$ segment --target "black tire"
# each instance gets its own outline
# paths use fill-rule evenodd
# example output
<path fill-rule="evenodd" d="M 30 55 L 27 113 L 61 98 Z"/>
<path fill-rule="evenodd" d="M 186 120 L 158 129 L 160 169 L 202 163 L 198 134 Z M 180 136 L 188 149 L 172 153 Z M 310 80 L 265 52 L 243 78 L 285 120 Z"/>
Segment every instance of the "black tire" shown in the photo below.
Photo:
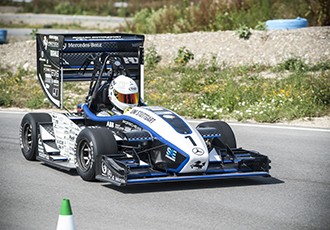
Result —
<path fill-rule="evenodd" d="M 21 122 L 20 131 L 20 140 L 21 150 L 23 154 L 26 159 L 31 161 L 36 159 L 38 143 L 38 122 L 51 122 L 52 120 L 50 115 L 46 113 L 27 113 L 23 118 Z"/>
<path fill-rule="evenodd" d="M 237 147 L 236 143 L 236 139 L 234 134 L 231 128 L 226 122 L 222 121 L 213 121 L 209 122 L 204 122 L 199 124 L 198 127 L 211 127 L 215 128 L 220 132 L 221 136 L 219 139 L 222 141 L 220 142 L 215 138 L 212 143 L 216 145 L 222 147 L 226 147 L 221 144 L 222 143 L 226 145 L 226 144 L 231 148 L 235 148 Z"/>
<path fill-rule="evenodd" d="M 76 147 L 75 151 L 76 155 L 76 168 L 77 172 L 83 180 L 88 181 L 95 181 L 96 169 L 96 155 L 102 155 L 117 154 L 118 150 L 116 141 L 112 133 L 109 129 L 105 128 L 86 128 L 81 131 L 76 140 Z"/>

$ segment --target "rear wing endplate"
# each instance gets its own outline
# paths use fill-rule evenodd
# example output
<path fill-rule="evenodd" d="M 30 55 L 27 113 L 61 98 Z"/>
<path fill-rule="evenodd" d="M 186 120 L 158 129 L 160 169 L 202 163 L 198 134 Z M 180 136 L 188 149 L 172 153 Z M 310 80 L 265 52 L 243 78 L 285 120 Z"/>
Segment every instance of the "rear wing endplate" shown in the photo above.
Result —
<path fill-rule="evenodd" d="M 63 82 L 70 81 L 91 81 L 94 67 L 93 61 L 87 66 L 86 71 L 79 71 L 87 59 L 91 54 L 100 55 L 105 52 L 120 55 L 122 56 L 129 71 L 132 79 L 136 81 L 140 89 L 140 95 L 142 102 L 144 98 L 144 51 L 143 47 L 144 41 L 144 35 L 115 33 L 111 34 L 98 33 L 94 34 L 36 34 L 37 46 L 37 73 L 40 84 L 49 101 L 58 108 L 63 108 Z M 101 78 L 108 79 L 105 73 Z M 111 68 L 108 62 L 106 68 Z"/>

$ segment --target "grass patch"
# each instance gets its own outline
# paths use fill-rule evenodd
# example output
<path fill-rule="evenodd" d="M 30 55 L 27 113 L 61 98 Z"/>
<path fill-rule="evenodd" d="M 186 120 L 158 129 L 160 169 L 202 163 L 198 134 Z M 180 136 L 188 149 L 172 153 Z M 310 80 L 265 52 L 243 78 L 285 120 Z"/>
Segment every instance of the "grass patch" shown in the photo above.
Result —
<path fill-rule="evenodd" d="M 307 65 L 302 59 L 294 58 L 285 60 L 275 66 L 253 65 L 248 65 L 237 67 L 231 67 L 224 64 L 220 65 L 213 59 L 195 66 L 187 65 L 177 65 L 165 67 L 154 65 L 147 65 L 145 71 L 145 101 L 147 105 L 157 105 L 170 109 L 183 116 L 194 118 L 222 119 L 229 118 L 234 118 L 240 121 L 253 119 L 259 122 L 276 122 L 282 120 L 290 120 L 308 117 L 316 117 L 330 114 L 330 61 L 320 62 L 315 65 Z M 44 95 L 34 72 L 26 71 L 20 67 L 16 73 L 11 73 L 8 69 L 1 67 L 0 72 L 0 107 L 27 107 L 32 109 L 52 107 Z M 69 109 L 75 109 L 78 104 L 84 102 L 88 91 L 89 82 L 66 82 L 64 86 L 64 106 Z M 272 77 L 267 77 L 269 72 Z"/>
<path fill-rule="evenodd" d="M 78 104 L 80 103 L 84 103 L 85 101 L 85 99 L 88 93 L 89 85 L 91 83 L 87 82 L 64 82 L 64 98 L 63 103 L 64 101 L 64 107 L 70 110 L 75 110 Z"/>
<path fill-rule="evenodd" d="M 15 73 L 10 72 L 7 68 L 0 67 L 0 107 L 25 107 L 33 109 L 43 108 L 47 108 L 51 106 L 44 94 L 42 90 L 36 77 L 36 72 L 24 70 L 22 67 L 19 67 L 17 72 Z"/>
<path fill-rule="evenodd" d="M 8 70 L 8 68 L 0 67 L 0 107 L 15 107 L 35 109 L 44 108 L 51 108 L 53 107 L 46 97 L 38 81 L 36 71 L 27 71 L 20 67 L 19 67 L 17 72 L 13 73 Z M 88 91 L 89 82 L 64 82 L 64 106 L 69 109 L 75 109 L 78 104 L 85 101 L 85 97 Z"/>
<path fill-rule="evenodd" d="M 323 62 L 316 65 L 301 67 L 302 60 L 296 59 L 293 65 L 298 67 L 287 66 L 293 60 L 287 60 L 280 63 L 276 67 L 255 65 L 237 67 L 221 66 L 219 68 L 214 59 L 209 63 L 202 63 L 195 67 L 173 67 L 146 69 L 146 103 L 149 105 L 159 105 L 170 109 L 182 115 L 194 118 L 198 118 L 221 119 L 230 117 L 239 120 L 243 120 L 254 119 L 260 122 L 274 122 L 285 119 L 290 120 L 306 117 L 314 117 L 328 115 L 330 111 L 330 95 L 329 91 L 330 87 L 330 62 Z M 276 77 L 268 78 L 263 76 L 265 72 L 276 73 Z"/>

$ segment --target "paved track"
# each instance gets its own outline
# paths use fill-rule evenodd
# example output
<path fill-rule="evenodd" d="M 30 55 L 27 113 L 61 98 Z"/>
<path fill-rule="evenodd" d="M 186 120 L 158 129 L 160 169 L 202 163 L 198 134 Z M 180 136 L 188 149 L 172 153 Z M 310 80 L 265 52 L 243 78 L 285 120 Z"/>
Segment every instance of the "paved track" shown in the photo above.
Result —
<path fill-rule="evenodd" d="M 14 14 L 8 13 L 6 14 L 0 14 L 0 18 L 6 19 L 27 20 L 31 19 L 44 20 L 55 20 L 59 22 L 64 21 L 89 21 L 112 22 L 125 23 L 125 18 L 121 17 L 100 16 L 78 15 L 66 15 L 46 14 L 33 14 L 29 13 L 19 14 Z M 130 18 L 127 19 L 130 20 Z"/>
<path fill-rule="evenodd" d="M 120 188 L 101 182 L 92 183 L 83 181 L 75 172 L 66 172 L 47 166 L 42 163 L 26 161 L 20 150 L 18 135 L 20 121 L 24 114 L 0 111 L 0 229 L 25 229 L 55 229 L 62 201 L 65 197 L 70 200 L 77 229 L 222 229 L 328 229 L 330 225 L 330 182 L 329 178 L 330 146 L 330 130 L 257 125 L 231 124 L 236 136 L 238 145 L 250 149 L 254 149 L 269 156 L 272 161 L 271 178 L 226 179 L 209 181 L 164 183 L 160 184 L 138 185 Z"/>
<path fill-rule="evenodd" d="M 70 15 L 39 14 L 0 14 L 0 22 L 7 24 L 13 23 L 14 24 L 21 24 L 23 21 L 25 24 L 36 25 L 51 25 L 56 23 L 61 25 L 70 24 L 77 24 L 83 27 L 89 28 L 93 28 L 93 30 L 79 30 L 65 29 L 39 28 L 38 33 L 50 34 L 55 33 L 63 34 L 72 33 L 99 33 L 100 31 L 96 30 L 96 28 L 101 29 L 105 32 L 109 32 L 120 26 L 121 24 L 125 24 L 125 20 L 131 20 L 131 18 L 96 16 Z M 7 30 L 7 36 L 24 36 L 31 37 L 30 35 L 34 29 L 32 28 L 0 28 L 1 29 Z"/>

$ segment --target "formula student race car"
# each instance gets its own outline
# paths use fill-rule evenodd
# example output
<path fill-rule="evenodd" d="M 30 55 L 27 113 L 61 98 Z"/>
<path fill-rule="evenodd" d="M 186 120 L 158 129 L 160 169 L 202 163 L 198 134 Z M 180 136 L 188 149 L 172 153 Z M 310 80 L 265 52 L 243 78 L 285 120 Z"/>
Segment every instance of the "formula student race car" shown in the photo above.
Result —
<path fill-rule="evenodd" d="M 241 148 L 237 148 L 234 133 L 227 123 L 220 121 L 203 122 L 195 128 L 177 114 L 161 106 L 145 106 L 144 101 L 144 68 L 143 53 L 144 35 L 120 34 L 37 34 L 37 75 L 42 88 L 49 101 L 57 108 L 63 109 L 63 81 L 90 81 L 90 87 L 85 103 L 79 104 L 76 112 L 28 113 L 22 119 L 20 130 L 20 141 L 22 153 L 27 160 L 38 160 L 58 168 L 67 170 L 76 169 L 78 174 L 86 181 L 101 180 L 121 187 L 129 184 L 186 180 L 198 180 L 222 178 L 254 176 L 269 176 L 270 162 L 267 156 Z M 128 92 L 122 92 L 116 87 L 127 88 Z M 130 105 L 118 104 L 114 104 L 116 100 Z M 121 78 L 128 79 L 125 85 Z"/>

